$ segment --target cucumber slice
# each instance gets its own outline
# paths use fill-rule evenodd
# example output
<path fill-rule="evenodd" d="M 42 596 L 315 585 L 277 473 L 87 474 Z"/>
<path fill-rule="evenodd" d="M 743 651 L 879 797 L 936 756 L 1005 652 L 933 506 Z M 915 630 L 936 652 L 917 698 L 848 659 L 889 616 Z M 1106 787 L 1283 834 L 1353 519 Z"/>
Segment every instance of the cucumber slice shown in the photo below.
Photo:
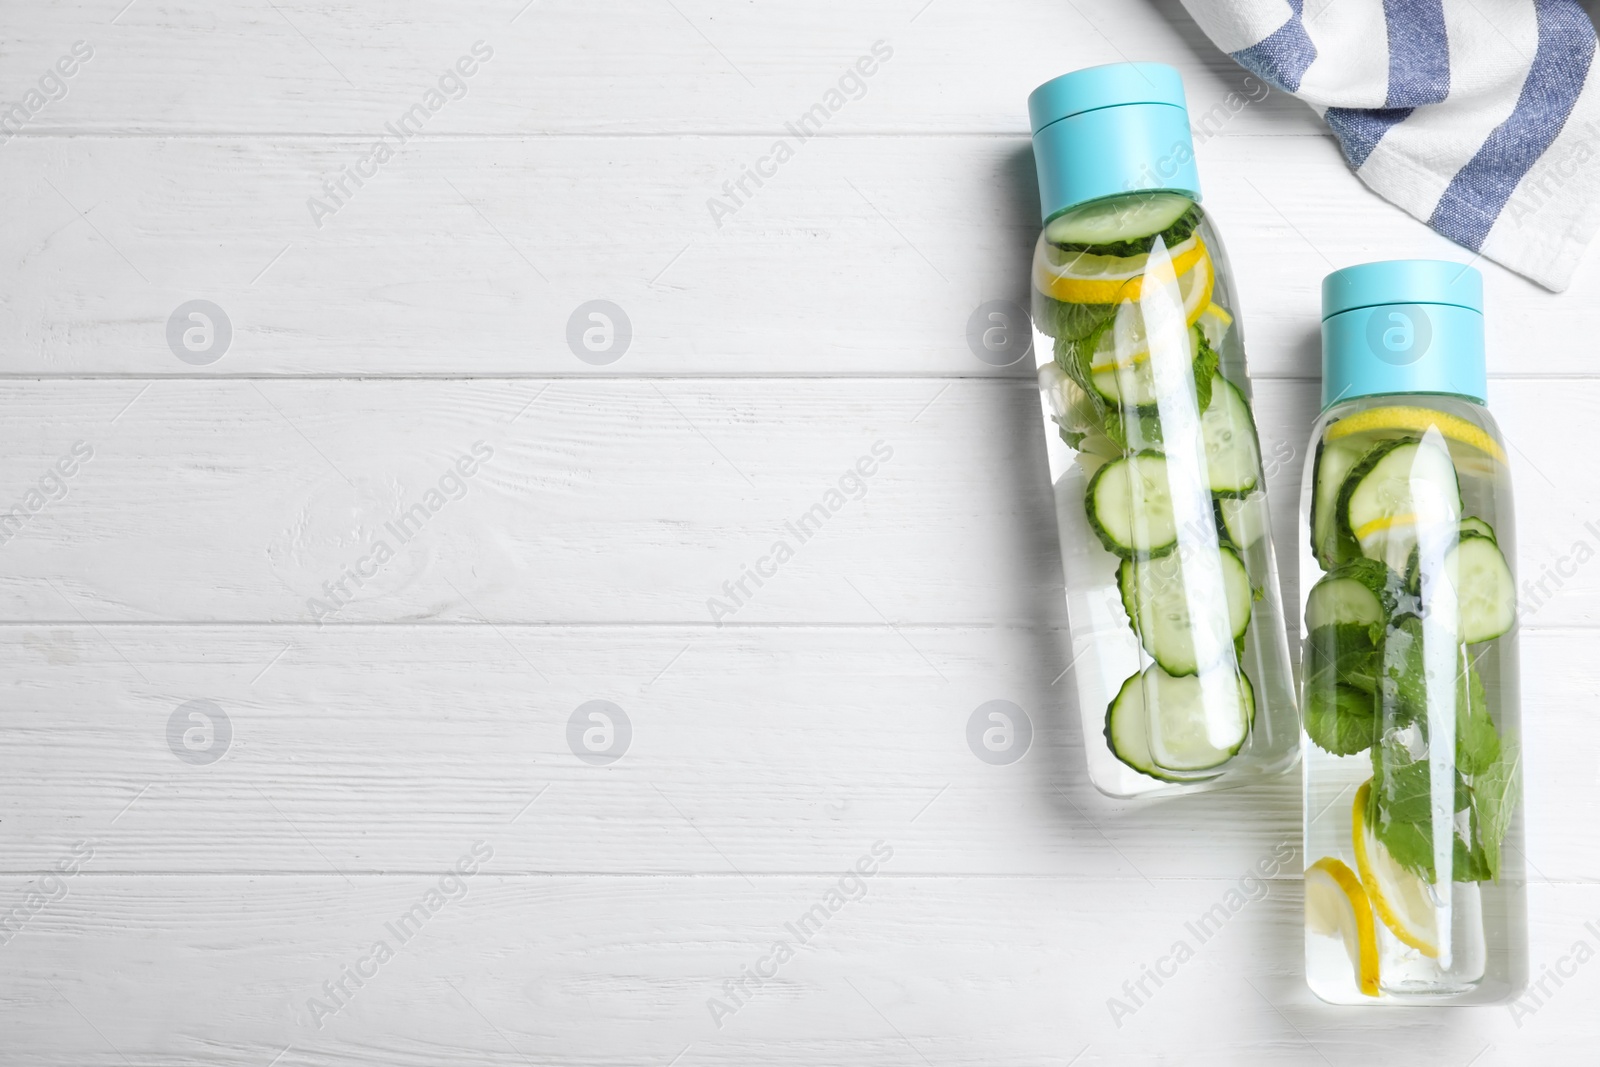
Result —
<path fill-rule="evenodd" d="M 1243 747 L 1253 721 L 1255 704 L 1253 689 L 1247 677 L 1230 666 L 1193 676 L 1173 677 L 1156 664 L 1126 680 L 1108 709 L 1106 734 L 1113 753 L 1134 769 L 1158 778 L 1208 771 L 1221 767 Z"/>
<path fill-rule="evenodd" d="M 1143 674 L 1135 673 L 1122 684 L 1117 695 L 1108 706 L 1104 732 L 1109 749 L 1117 759 L 1140 773 L 1162 781 L 1176 783 L 1205 780 L 1216 775 L 1194 776 L 1180 776 L 1157 766 L 1151 753 L 1149 738 L 1150 717 L 1143 698 Z"/>
<path fill-rule="evenodd" d="M 1119 406 L 1125 404 L 1129 407 L 1152 407 L 1156 402 L 1154 379 L 1148 361 L 1130 366 L 1111 366 L 1105 369 L 1091 372 L 1090 380 L 1096 392 L 1109 404 Z"/>
<path fill-rule="evenodd" d="M 1215 501 L 1220 520 L 1220 530 L 1239 550 L 1248 550 L 1265 534 L 1269 524 L 1269 516 L 1264 493 L 1256 492 L 1243 497 L 1229 496 L 1218 496 Z"/>
<path fill-rule="evenodd" d="M 1439 445 L 1412 437 L 1381 442 L 1369 449 L 1345 479 L 1336 510 L 1341 531 L 1353 537 L 1365 557 L 1384 561 L 1397 572 L 1404 572 L 1420 526 L 1443 525 L 1455 528 L 1460 519 L 1461 501 L 1457 476 L 1448 451 Z"/>
<path fill-rule="evenodd" d="M 1481 519 L 1462 521 L 1458 541 L 1444 556 L 1444 574 L 1455 588 L 1459 617 L 1458 637 L 1468 644 L 1491 640 L 1509 631 L 1515 623 L 1516 599 L 1513 579 L 1508 564 L 1494 537 L 1478 534 L 1468 521 L 1487 528 Z M 1421 597 L 1420 552 L 1413 546 L 1410 555 L 1405 580 L 1407 592 Z"/>
<path fill-rule="evenodd" d="M 1148 558 L 1165 555 L 1177 544 L 1177 526 L 1172 504 L 1165 456 L 1159 452 L 1145 451 L 1117 458 L 1099 469 L 1088 484 L 1086 495 L 1086 510 L 1089 523 L 1108 551 L 1124 558 Z"/>
<path fill-rule="evenodd" d="M 1047 242 L 1074 250 L 1092 250 L 1100 254 L 1130 255 L 1147 251 L 1154 237 L 1184 220 L 1196 206 L 1188 198 L 1172 193 L 1151 193 L 1139 195 L 1121 195 L 1089 203 L 1051 220 L 1044 229 Z"/>
<path fill-rule="evenodd" d="M 1139 408 L 1153 409 L 1158 402 L 1153 364 L 1148 351 L 1131 360 L 1119 360 L 1116 342 L 1112 331 L 1107 331 L 1089 358 L 1089 383 L 1100 397 L 1115 409 Z M 1195 331 L 1191 330 L 1189 336 L 1191 359 L 1197 354 Z"/>
<path fill-rule="evenodd" d="M 1508 563 L 1494 539 L 1467 533 L 1445 556 L 1445 571 L 1455 584 L 1460 620 L 1459 637 L 1464 643 L 1473 644 L 1494 639 L 1510 631 L 1515 623 L 1516 600 L 1514 582 Z"/>
<path fill-rule="evenodd" d="M 1123 560 L 1118 571 L 1118 584 L 1124 608 L 1145 650 L 1171 676 L 1186 676 L 1217 662 L 1247 630 L 1251 616 L 1252 592 L 1246 569 L 1236 553 L 1224 546 L 1219 553 L 1222 587 L 1221 598 L 1193 597 L 1184 573 L 1192 583 L 1200 569 L 1197 563 L 1184 563 L 1179 552 L 1148 561 Z"/>
<path fill-rule="evenodd" d="M 1216 775 L 1203 773 L 1222 766 L 1243 747 L 1255 715 L 1254 691 L 1247 677 L 1230 669 L 1173 679 L 1156 664 L 1127 678 L 1108 708 L 1105 734 L 1112 753 L 1125 764 L 1148 776 L 1170 782 L 1206 780 Z"/>
<path fill-rule="evenodd" d="M 1129 361 L 1116 361 L 1114 351 L 1104 346 L 1115 343 L 1108 332 L 1089 356 L 1088 383 L 1099 397 L 1115 409 L 1140 409 L 1153 414 L 1162 398 L 1157 392 L 1153 364 L 1147 353 Z M 1199 327 L 1191 327 L 1188 332 L 1197 403 L 1208 407 L 1213 383 L 1219 377 L 1215 374 L 1217 355 Z"/>
<path fill-rule="evenodd" d="M 1349 578 L 1330 579 L 1326 577 L 1316 585 L 1308 596 L 1306 612 L 1307 629 L 1315 629 L 1325 625 L 1357 623 L 1366 626 L 1381 625 L 1386 619 L 1381 602 L 1364 584 Z"/>
<path fill-rule="evenodd" d="M 1314 557 L 1326 571 L 1345 561 L 1359 556 L 1359 547 L 1342 531 L 1337 522 L 1337 504 L 1341 488 L 1347 476 L 1361 457 L 1363 450 L 1347 445 L 1325 442 L 1319 445 L 1314 466 L 1311 513 L 1312 549 Z"/>
<path fill-rule="evenodd" d="M 1254 692 L 1246 676 L 1231 665 L 1193 676 L 1173 678 L 1156 666 L 1147 669 L 1144 697 L 1151 716 L 1151 755 L 1157 767 L 1182 773 L 1211 770 L 1227 762 L 1245 745 L 1254 716 Z"/>
<path fill-rule="evenodd" d="M 1355 624 L 1366 626 L 1385 625 L 1398 607 L 1400 591 L 1399 579 L 1387 565 L 1375 560 L 1359 558 L 1335 568 L 1318 581 L 1307 596 L 1306 615 L 1307 631 L 1314 631 L 1328 625 Z"/>
<path fill-rule="evenodd" d="M 1483 519 L 1475 517 L 1466 517 L 1460 520 L 1459 529 L 1462 535 L 1474 534 L 1486 537 L 1492 540 L 1497 540 L 1493 528 Z"/>
<path fill-rule="evenodd" d="M 1260 477 L 1260 457 L 1256 431 L 1249 405 L 1239 388 L 1219 373 L 1214 379 L 1210 400 L 1200 420 L 1210 488 L 1214 493 L 1241 496 L 1256 488 Z"/>

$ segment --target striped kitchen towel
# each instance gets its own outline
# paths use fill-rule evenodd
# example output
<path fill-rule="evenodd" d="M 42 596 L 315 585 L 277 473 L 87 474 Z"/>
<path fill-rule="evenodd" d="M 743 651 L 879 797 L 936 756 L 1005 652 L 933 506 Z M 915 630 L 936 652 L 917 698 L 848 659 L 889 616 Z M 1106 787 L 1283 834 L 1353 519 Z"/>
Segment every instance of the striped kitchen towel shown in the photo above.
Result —
<path fill-rule="evenodd" d="M 1593 24 L 1577 0 L 1181 0 L 1212 41 L 1259 77 L 1305 101 L 1321 114 L 1336 136 L 1351 167 L 1370 187 L 1447 237 L 1555 290 L 1564 290 L 1600 220 L 1600 78 L 1590 76 L 1597 44 Z"/>

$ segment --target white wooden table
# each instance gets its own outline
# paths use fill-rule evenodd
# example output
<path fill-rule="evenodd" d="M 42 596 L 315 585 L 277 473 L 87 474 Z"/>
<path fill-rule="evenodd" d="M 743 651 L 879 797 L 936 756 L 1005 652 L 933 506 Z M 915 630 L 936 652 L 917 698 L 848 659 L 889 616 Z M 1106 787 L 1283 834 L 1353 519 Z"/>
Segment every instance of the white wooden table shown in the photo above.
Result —
<path fill-rule="evenodd" d="M 926 1064 L 1521 1064 L 1591 1049 L 1600 966 L 1572 964 L 1575 942 L 1600 947 L 1596 692 L 1600 568 L 1571 563 L 1600 547 L 1600 490 L 1589 458 L 1600 405 L 1594 348 L 1600 255 L 1559 298 L 1487 263 L 1493 407 L 1514 445 L 1524 578 L 1557 572 L 1524 629 L 1533 963 L 1575 972 L 1539 1010 L 1338 1010 L 1315 1002 L 1301 979 L 1298 775 L 1263 788 L 1172 802 L 1111 803 L 1087 785 L 1069 689 L 1053 519 L 1030 371 L 981 363 L 965 335 L 980 302 L 1021 297 L 1038 217 L 1024 99 L 1037 82 L 1082 65 L 1145 57 L 1178 65 L 1197 115 L 1250 87 L 1172 0 L 835 0 L 782 4 L 233 0 L 201 5 L 155 0 L 18 1 L 0 14 L 0 100 L 27 118 L 0 147 L 1 504 L 27 513 L 0 549 L 0 910 L 0 1063 L 24 1065 Z M 1207 203 L 1230 238 L 1269 455 L 1276 536 L 1286 562 L 1318 376 L 1318 282 L 1329 269 L 1375 258 L 1467 255 L 1365 191 L 1308 109 L 1276 93 L 1217 124 L 1198 149 Z M 1025 708 L 1035 736 L 1020 762 L 991 766 L 967 747 L 968 717 L 991 699 Z M 1263 862 L 1279 870 L 1203 945 L 1186 928 Z M 1195 954 L 1129 1015 L 1109 1003 L 1182 939 Z M 769 574 L 724 618 L 707 605 L 758 563 Z M 581 337 L 595 299 L 623 309 L 627 331 Z M 378 162 L 371 146 L 408 113 L 415 132 Z M 786 526 L 820 502 L 829 518 L 801 545 Z M 822 134 L 801 141 L 787 127 L 821 103 Z M 611 702 L 611 733 L 587 717 L 589 701 Z"/>

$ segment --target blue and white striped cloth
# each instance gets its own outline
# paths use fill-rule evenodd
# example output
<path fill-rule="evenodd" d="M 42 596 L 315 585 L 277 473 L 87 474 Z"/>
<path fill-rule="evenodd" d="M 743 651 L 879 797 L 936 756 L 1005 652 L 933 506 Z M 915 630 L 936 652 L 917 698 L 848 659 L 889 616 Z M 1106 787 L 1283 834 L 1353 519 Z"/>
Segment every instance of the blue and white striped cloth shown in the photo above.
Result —
<path fill-rule="evenodd" d="M 1353 169 L 1370 187 L 1447 237 L 1557 291 L 1565 289 L 1600 219 L 1600 78 L 1590 77 L 1597 45 L 1594 27 L 1577 0 L 1181 0 L 1215 44 L 1259 77 L 1305 101 L 1325 118 Z"/>

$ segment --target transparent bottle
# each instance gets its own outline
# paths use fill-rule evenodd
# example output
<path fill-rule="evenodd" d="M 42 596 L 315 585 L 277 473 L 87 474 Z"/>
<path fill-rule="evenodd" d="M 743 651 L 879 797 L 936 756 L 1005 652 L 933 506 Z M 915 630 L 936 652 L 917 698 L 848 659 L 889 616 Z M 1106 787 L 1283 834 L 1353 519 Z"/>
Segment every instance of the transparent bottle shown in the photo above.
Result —
<path fill-rule="evenodd" d="M 1493 1003 L 1517 997 L 1527 982 L 1526 909 L 1521 807 L 1514 526 L 1505 446 L 1487 409 L 1481 276 L 1469 266 L 1439 261 L 1392 261 L 1352 267 L 1327 276 L 1323 288 L 1323 410 L 1312 432 L 1300 506 L 1300 569 L 1305 772 L 1306 960 L 1308 982 L 1319 998 L 1336 1003 Z"/>
<path fill-rule="evenodd" d="M 1118 797 L 1194 792 L 1241 784 L 1292 768 L 1299 754 L 1299 727 L 1265 494 L 1266 479 L 1255 425 L 1234 287 L 1220 239 L 1202 208 L 1181 78 L 1170 66 L 1119 64 L 1077 71 L 1041 85 L 1028 99 L 1044 223 L 1031 271 L 1035 353 L 1064 570 L 1072 644 L 1070 660 L 1092 782 L 1103 792 Z"/>

